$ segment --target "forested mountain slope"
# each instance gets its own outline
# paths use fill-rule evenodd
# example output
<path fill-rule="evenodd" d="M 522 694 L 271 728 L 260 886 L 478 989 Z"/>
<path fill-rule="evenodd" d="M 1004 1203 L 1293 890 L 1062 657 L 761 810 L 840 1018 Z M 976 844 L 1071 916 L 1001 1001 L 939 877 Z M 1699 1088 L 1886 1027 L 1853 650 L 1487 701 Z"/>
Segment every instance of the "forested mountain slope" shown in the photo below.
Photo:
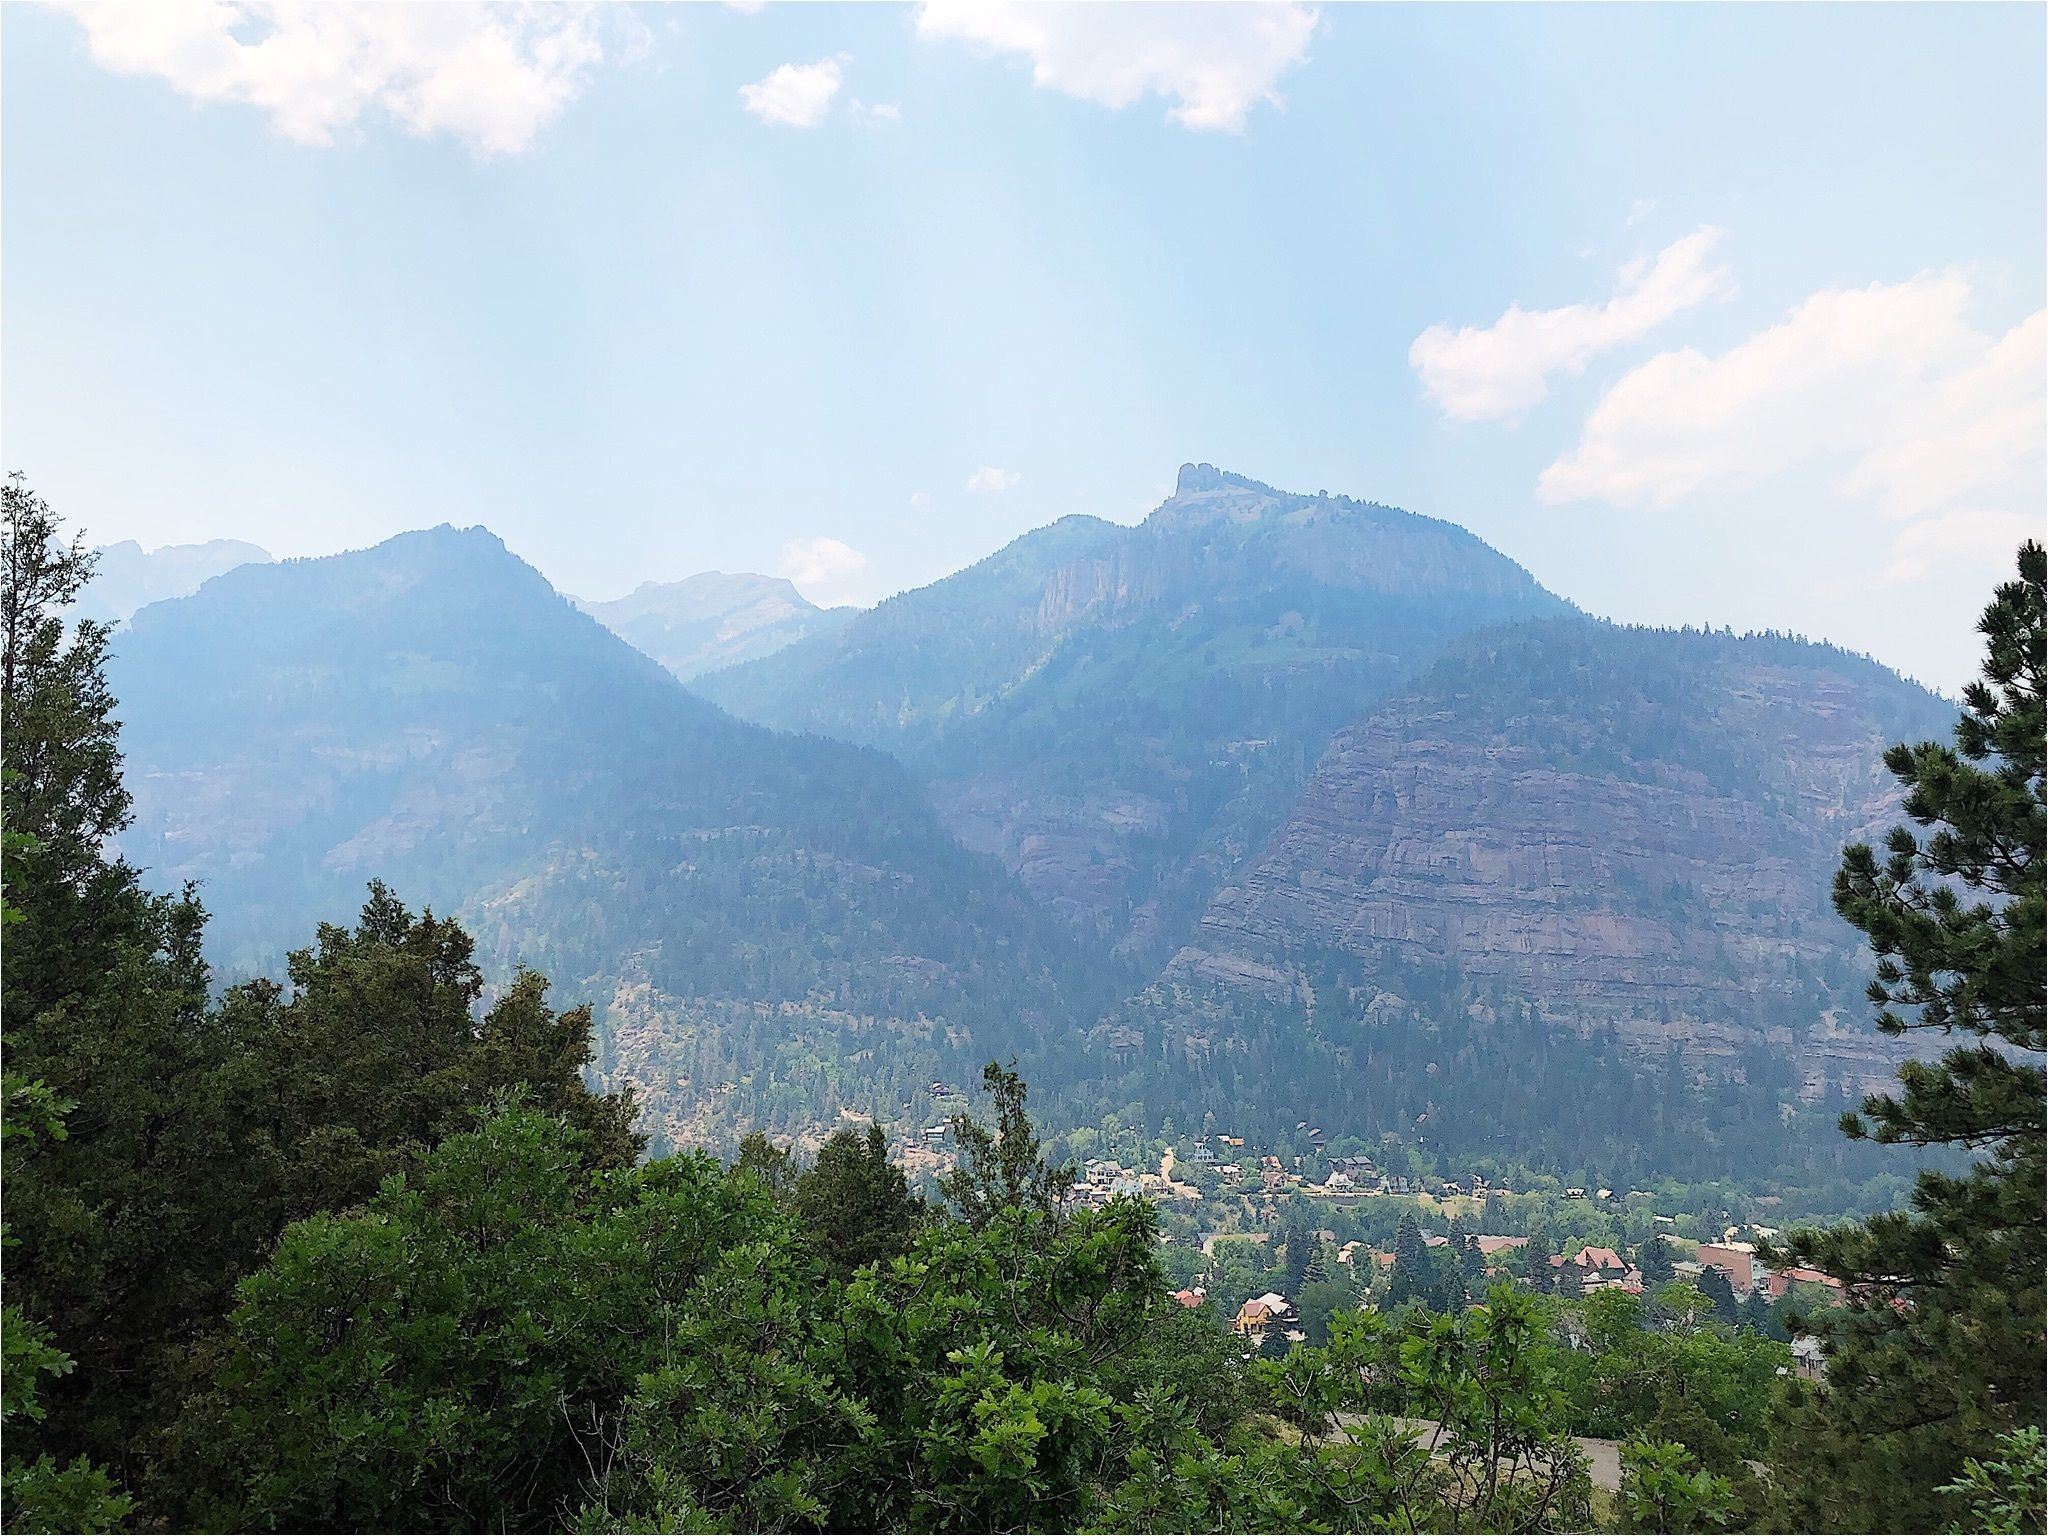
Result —
<path fill-rule="evenodd" d="M 141 613 L 119 640 L 113 673 L 139 819 L 122 843 L 157 883 L 202 878 L 214 955 L 234 973 L 271 965 L 318 920 L 352 912 L 369 877 L 468 921 L 494 977 L 528 962 L 598 1004 L 603 1068 L 649 1094 L 656 1135 L 727 1140 L 751 1124 L 817 1129 L 844 1112 L 923 1115 L 915 1088 L 1016 1050 L 1058 1118 L 1198 1122 L 1207 1112 L 1282 1133 L 1299 1122 L 1547 1160 L 1740 1171 L 1764 1148 L 1797 1161 L 1784 1116 L 1814 1125 L 1895 1059 L 1863 1026 L 1863 969 L 1827 898 L 1840 847 L 1896 817 L 1883 746 L 1943 733 L 1951 707 L 1874 664 L 1800 641 L 1619 628 L 1579 617 L 1469 535 L 1430 520 L 1190 469 L 1176 498 L 1139 529 L 1069 518 L 940 585 L 706 681 L 727 697 L 774 674 L 790 685 L 788 722 L 888 742 L 901 755 L 739 723 L 589 619 L 483 530 L 434 529 L 333 559 L 246 567 Z M 915 774 L 922 770 L 963 831 L 1006 854 L 1022 881 L 950 836 Z"/>
<path fill-rule="evenodd" d="M 1292 495 L 1204 464 L 1183 467 L 1175 495 L 1136 528 L 1073 517 L 1028 536 L 970 570 L 892 601 L 767 660 L 700 678 L 698 688 L 747 717 L 885 747 L 928 777 L 943 815 L 968 845 L 997 853 L 1062 918 L 1144 964 L 1162 963 L 1185 938 L 1213 892 L 1281 817 L 1332 733 L 1465 632 L 1504 620 L 1566 611 L 1523 570 L 1457 526 L 1345 497 Z"/>
<path fill-rule="evenodd" d="M 831 1120 L 837 1106 L 901 1102 L 909 1087 L 1068 1027 L 1101 1006 L 1090 966 L 995 862 L 960 849 L 903 770 L 881 754 L 743 725 L 702 700 L 573 606 L 485 530 L 441 527 L 333 558 L 240 568 L 190 597 L 146 608 L 119 638 L 112 673 L 138 819 L 122 845 L 158 885 L 201 879 L 213 954 L 232 971 L 252 971 L 359 906 L 364 882 L 380 876 L 411 902 L 463 915 L 493 976 L 524 962 L 550 973 L 566 993 L 599 1001 L 605 1066 L 652 1096 L 657 1129 L 683 1135 L 717 1109 L 724 1127 Z"/>
<path fill-rule="evenodd" d="M 977 564 L 924 588 L 898 595 L 853 618 L 835 632 L 810 638 L 764 660 L 712 673 L 695 684 L 699 691 L 746 719 L 904 751 L 929 743 L 1041 665 L 1050 647 L 1078 615 L 1049 596 L 1061 572 L 1091 563 L 1128 531 L 1093 517 L 1071 516 L 1025 535 Z"/>
<path fill-rule="evenodd" d="M 710 571 L 671 583 L 646 582 L 624 597 L 608 601 L 574 600 L 580 608 L 684 681 L 714 669 L 766 657 L 808 635 L 832 629 L 853 615 L 854 609 L 821 609 L 804 598 L 786 578 Z"/>
<path fill-rule="evenodd" d="M 1290 815 L 1215 902 L 1159 982 L 1095 1033 L 1094 1072 L 1178 1083 L 1171 1097 L 1258 1104 L 1273 1118 L 1337 1119 L 1356 1131 L 1409 1128 L 1451 1147 L 1635 1146 L 1634 1160 L 1724 1156 L 1740 1123 L 1770 1128 L 1799 1104 L 1852 1096 L 1890 1076 L 1899 1054 L 1866 1024 L 1867 964 L 1828 900 L 1843 844 L 1879 837 L 1901 814 L 1884 747 L 1943 734 L 1954 707 L 1872 662 L 1793 639 L 1634 629 L 1571 618 L 1515 626 L 1469 639 L 1336 737 Z M 1638 1069 L 1666 1080 L 1656 1093 L 1625 1091 Z"/>

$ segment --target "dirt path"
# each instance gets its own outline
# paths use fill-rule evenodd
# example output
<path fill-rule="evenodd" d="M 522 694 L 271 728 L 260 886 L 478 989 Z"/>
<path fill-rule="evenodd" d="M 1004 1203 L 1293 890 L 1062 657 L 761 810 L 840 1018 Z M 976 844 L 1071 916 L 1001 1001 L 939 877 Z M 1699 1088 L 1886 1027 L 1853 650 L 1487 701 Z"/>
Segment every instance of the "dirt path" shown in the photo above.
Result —
<path fill-rule="evenodd" d="M 1582 1437 L 1573 1437 L 1588 1459 L 1590 1480 L 1594 1486 L 1610 1492 L 1618 1491 L 1620 1484 L 1619 1444 L 1611 1440 Z M 1442 1432 L 1437 1422 L 1420 1419 L 1396 1418 L 1394 1422 L 1419 1436 L 1425 1445 L 1434 1448 L 1435 1438 Z M 1353 1414 L 1338 1414 L 1339 1423 L 1347 1425 L 1363 1422 L 1365 1416 Z"/>

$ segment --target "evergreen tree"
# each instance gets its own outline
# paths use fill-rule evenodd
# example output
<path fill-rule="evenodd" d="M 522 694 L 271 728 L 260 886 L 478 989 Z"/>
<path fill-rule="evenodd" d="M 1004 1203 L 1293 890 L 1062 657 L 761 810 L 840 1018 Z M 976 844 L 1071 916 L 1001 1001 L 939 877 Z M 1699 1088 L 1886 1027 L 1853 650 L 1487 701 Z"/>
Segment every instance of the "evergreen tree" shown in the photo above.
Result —
<path fill-rule="evenodd" d="M 55 1346 L 51 1331 L 10 1302 L 0 1310 L 0 1429 L 9 1440 L 5 1465 L 0 1467 L 0 1524 L 10 1530 L 114 1531 L 121 1528 L 132 1511 L 132 1500 L 117 1490 L 105 1471 L 81 1456 L 65 1467 L 46 1449 L 32 1461 L 17 1452 L 34 1441 L 32 1430 L 46 1415 L 40 1392 L 41 1377 L 62 1377 L 75 1367 L 72 1357 Z M 0 1069 L 0 1144 L 65 1137 L 64 1116 L 74 1106 L 51 1092 L 45 1083 Z M 26 916 L 6 898 L 14 862 L 34 848 L 34 840 L 0 828 L 0 930 L 12 927 Z M 0 1248 L 13 1246 L 0 1222 Z"/>
<path fill-rule="evenodd" d="M 1702 1271 L 1699 1282 L 1699 1289 L 1712 1306 L 1716 1321 L 1732 1326 L 1741 1320 L 1731 1281 L 1725 1272 L 1717 1267 L 1708 1267 Z"/>
<path fill-rule="evenodd" d="M 1468 1239 L 1457 1252 L 1458 1277 L 1461 1296 L 1466 1297 L 1482 1297 L 1488 1288 L 1487 1259 L 1475 1240 Z"/>
<path fill-rule="evenodd" d="M 234 1273 L 221 1252 L 247 1252 L 245 1207 L 254 1182 L 237 1159 L 239 1095 L 228 1081 L 229 1041 L 207 1018 L 207 971 L 199 953 L 203 914 L 191 896 L 153 897 L 106 843 L 129 823 L 130 800 L 121 782 L 115 703 L 104 677 L 108 627 L 67 617 L 93 566 L 81 537 L 64 542 L 54 512 L 16 474 L 5 483 L 0 596 L 0 737 L 7 758 L 0 789 L 8 835 L 7 901 L 21 920 L 9 923 L 0 995 L 9 1080 L 34 1084 L 68 1107 L 61 1135 L 8 1138 L 4 1171 L 9 1228 L 8 1300 L 49 1330 L 75 1366 L 40 1390 L 35 1423 L 12 1426 L 21 1451 L 92 1456 L 134 1487 L 131 1443 L 152 1409 L 167 1366 L 166 1349 L 222 1313 Z"/>
<path fill-rule="evenodd" d="M 1762 1295 L 1753 1294 L 1738 1304 L 1741 1328 L 1760 1337 L 1789 1341 L 1789 1332 L 1778 1325 L 1777 1317 L 1771 1303 Z"/>
<path fill-rule="evenodd" d="M 1410 1301 L 1429 1302 L 1436 1288 L 1430 1253 L 1413 1215 L 1404 1214 L 1397 1229 L 1393 1251 L 1395 1258 L 1389 1285 L 1388 1304 L 1394 1307 Z"/>
<path fill-rule="evenodd" d="M 130 824 L 132 802 L 121 780 L 115 702 L 104 676 L 111 627 L 91 620 L 70 621 L 68 613 L 91 576 L 95 558 L 80 533 L 64 541 L 56 514 L 17 472 L 0 487 L 5 529 L 0 534 L 0 629 L 0 738 L 7 754 L 6 823 L 25 842 L 10 871 L 10 900 L 30 921 L 9 939 L 4 972 L 5 1010 L 11 1030 L 64 1004 L 97 997 L 107 988 L 105 963 L 112 951 L 146 938 L 155 912 L 125 862 L 105 857 L 107 841 Z"/>
<path fill-rule="evenodd" d="M 797 1178 L 795 1204 L 828 1270 L 843 1278 L 869 1263 L 882 1262 L 907 1251 L 924 1204 L 910 1194 L 904 1173 L 888 1161 L 886 1140 L 879 1126 L 871 1123 L 864 1133 L 846 1127 L 835 1131 L 820 1150 L 814 1165 Z"/>
<path fill-rule="evenodd" d="M 1040 1155 L 1040 1144 L 1025 1109 L 1028 1087 L 1016 1070 L 990 1061 L 983 1070 L 984 1087 L 995 1103 L 996 1126 L 987 1128 L 962 1111 L 947 1119 L 956 1149 L 956 1167 L 940 1181 L 941 1193 L 964 1222 L 977 1230 L 988 1225 L 1003 1210 L 1029 1211 L 1052 1217 L 1076 1180 L 1071 1166 L 1050 1167 Z"/>
<path fill-rule="evenodd" d="M 1320 1239 L 1296 1216 L 1290 1215 L 1283 1226 L 1280 1258 L 1285 1274 L 1286 1287 L 1289 1293 L 1297 1296 L 1306 1280 L 1311 1259 L 1320 1257 Z"/>
<path fill-rule="evenodd" d="M 773 1196 L 780 1198 L 794 1195 L 799 1175 L 795 1157 L 789 1150 L 777 1147 L 764 1132 L 755 1129 L 743 1137 L 732 1165 L 734 1172 L 752 1176 Z"/>
<path fill-rule="evenodd" d="M 1639 1253 L 1639 1266 L 1645 1290 L 1651 1290 L 1670 1282 L 1675 1276 L 1674 1265 L 1668 1247 L 1660 1235 L 1653 1233 L 1641 1246 Z"/>
<path fill-rule="evenodd" d="M 1330 1278 L 1322 1247 L 1318 1240 L 1309 1250 L 1298 1285 L 1304 1288 L 1312 1284 L 1327 1284 Z"/>
<path fill-rule="evenodd" d="M 38 1390 L 34 1420 L 10 1426 L 9 1453 L 104 1463 L 124 1486 L 145 1492 L 163 1441 L 241 1278 L 260 1265 L 288 1222 L 365 1199 L 442 1137 L 467 1128 L 474 1110 L 510 1092 L 573 1125 L 594 1168 L 630 1164 L 638 1149 L 630 1100 L 590 1092 L 581 1075 L 590 1058 L 589 1010 L 550 1010 L 542 977 L 521 972 L 486 1011 L 470 939 L 455 923 L 414 916 L 377 885 L 355 929 L 322 925 L 317 945 L 290 957 L 290 988 L 262 980 L 233 989 L 213 1008 L 201 948 L 205 915 L 191 895 L 152 895 L 107 843 L 128 822 L 113 699 L 104 677 L 107 630 L 67 616 L 92 568 L 81 541 L 63 542 L 53 512 L 16 477 L 5 485 L 0 720 L 6 755 L 0 793 L 6 831 L 7 942 L 0 988 L 11 1102 L 17 1081 L 67 1106 L 60 1135 L 6 1138 L 7 1294 L 74 1365 Z"/>
<path fill-rule="evenodd" d="M 1952 745 L 1894 746 L 1885 761 L 1906 790 L 1905 810 L 1916 826 L 1893 829 L 1883 859 L 1863 845 L 1847 849 L 1834 887 L 1837 910 L 1867 935 L 1878 964 L 1870 994 L 1885 1034 L 1924 1030 L 1966 1037 L 1935 1062 L 1911 1061 L 1900 1069 L 1900 1092 L 1871 1098 L 1842 1124 L 1847 1135 L 1895 1145 L 1967 1148 L 1979 1154 L 1965 1173 L 1920 1173 L 1909 1209 L 1831 1230 L 1795 1232 L 1770 1261 L 1818 1267 L 1852 1286 L 1849 1304 L 1801 1322 L 1827 1349 L 1827 1378 L 1815 1393 L 1792 1400 L 1780 1442 L 1781 1484 L 1799 1493 L 1792 1517 L 1815 1528 L 1937 1530 L 1962 1514 L 1958 1495 L 1940 1491 L 1963 1475 L 1966 1458 L 1990 1458 L 2000 1433 L 2042 1424 L 2044 1393 L 2044 896 L 2044 549 L 2031 540 L 2019 551 L 2019 578 L 2000 587 L 1978 626 L 1987 643 L 1983 676 L 1966 690 Z"/>

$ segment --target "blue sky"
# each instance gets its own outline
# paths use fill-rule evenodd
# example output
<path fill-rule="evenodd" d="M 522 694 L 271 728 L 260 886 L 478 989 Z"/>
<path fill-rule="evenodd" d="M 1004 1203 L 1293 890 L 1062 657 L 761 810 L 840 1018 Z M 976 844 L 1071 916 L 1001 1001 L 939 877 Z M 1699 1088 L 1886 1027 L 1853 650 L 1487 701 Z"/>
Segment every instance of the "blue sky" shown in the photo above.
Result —
<path fill-rule="evenodd" d="M 1343 491 L 1463 522 L 1589 610 L 1635 621 L 1788 628 L 1850 644 L 1947 689 L 1974 669 L 1973 617 L 2043 507 L 2044 15 L 2042 7 L 961 7 L 888 5 L 326 12 L 318 25 L 264 7 L 6 8 L 0 58 L 0 293 L 5 459 L 101 541 L 247 537 L 281 554 L 323 553 L 433 522 L 485 522 L 565 589 L 597 598 L 708 568 L 789 571 L 819 601 L 866 601 L 937 577 L 1066 512 L 1135 520 L 1166 494 L 1180 462 L 1202 458 L 1291 489 Z"/>

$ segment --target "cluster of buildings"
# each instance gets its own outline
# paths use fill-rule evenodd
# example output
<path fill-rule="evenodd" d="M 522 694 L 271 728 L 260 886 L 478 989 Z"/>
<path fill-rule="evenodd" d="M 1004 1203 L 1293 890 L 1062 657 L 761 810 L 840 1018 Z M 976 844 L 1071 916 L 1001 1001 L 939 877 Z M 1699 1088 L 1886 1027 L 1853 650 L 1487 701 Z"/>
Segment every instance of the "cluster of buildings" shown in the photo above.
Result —
<path fill-rule="evenodd" d="M 1548 1263 L 1560 1282 L 1559 1289 L 1576 1281 L 1583 1295 L 1603 1288 L 1614 1287 L 1634 1295 L 1641 1295 L 1644 1287 L 1641 1272 L 1611 1247 L 1588 1245 L 1572 1256 L 1552 1255 Z"/>
<path fill-rule="evenodd" d="M 1376 1195 L 1414 1195 L 1426 1192 L 1467 1193 L 1475 1182 L 1482 1197 L 1488 1191 L 1483 1179 L 1460 1184 L 1456 1181 L 1425 1180 L 1381 1172 L 1369 1156 L 1336 1156 L 1318 1159 L 1329 1169 L 1322 1182 L 1317 1184 L 1302 1167 L 1287 1168 L 1277 1155 L 1245 1156 L 1243 1137 L 1217 1136 L 1196 1141 L 1189 1161 L 1213 1171 L 1228 1184 L 1256 1185 L 1270 1194 L 1293 1190 L 1340 1202 Z M 1320 1127 L 1303 1127 L 1320 1146 Z"/>
<path fill-rule="evenodd" d="M 1170 1178 L 1164 1174 L 1134 1170 L 1110 1159 L 1089 1159 L 1066 1200 L 1070 1208 L 1099 1210 L 1118 1198 L 1148 1199 L 1156 1203 L 1177 1200 L 1196 1202 L 1202 1199 L 1202 1192 L 1195 1185 Z"/>
<path fill-rule="evenodd" d="M 1730 1234 L 1719 1243 L 1700 1243 L 1696 1259 L 1673 1264 L 1674 1271 L 1682 1278 L 1696 1279 L 1710 1268 L 1722 1273 L 1736 1297 L 1760 1296 L 1770 1300 L 1782 1299 L 1794 1285 L 1812 1285 L 1824 1288 L 1833 1300 L 1841 1300 L 1846 1292 L 1841 1280 L 1816 1270 L 1796 1266 L 1774 1271 L 1759 1261 L 1754 1243 L 1733 1240 Z M 1777 1235 L 1774 1229 L 1758 1229 L 1765 1239 Z"/>

